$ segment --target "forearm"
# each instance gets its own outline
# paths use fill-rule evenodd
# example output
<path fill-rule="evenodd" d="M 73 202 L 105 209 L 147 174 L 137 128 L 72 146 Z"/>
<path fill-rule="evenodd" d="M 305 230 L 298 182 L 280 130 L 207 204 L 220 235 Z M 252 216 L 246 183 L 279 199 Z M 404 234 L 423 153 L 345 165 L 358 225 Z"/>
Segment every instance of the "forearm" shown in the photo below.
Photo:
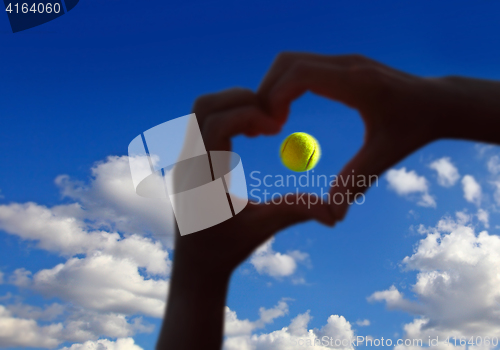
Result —
<path fill-rule="evenodd" d="M 186 263 L 184 264 L 174 259 L 174 263 L 165 317 L 156 350 L 171 349 L 181 350 L 204 349 L 211 350 L 220 349 L 222 345 L 224 315 L 229 277 L 227 273 L 205 269 L 193 268 Z"/>
<path fill-rule="evenodd" d="M 472 79 L 459 77 L 449 77 L 440 79 L 439 86 L 443 87 L 445 92 L 444 97 L 438 93 L 437 97 L 441 98 L 439 116 L 437 116 L 438 124 L 437 126 L 443 138 L 463 139 L 491 143 L 500 144 L 500 82 L 476 79 Z"/>

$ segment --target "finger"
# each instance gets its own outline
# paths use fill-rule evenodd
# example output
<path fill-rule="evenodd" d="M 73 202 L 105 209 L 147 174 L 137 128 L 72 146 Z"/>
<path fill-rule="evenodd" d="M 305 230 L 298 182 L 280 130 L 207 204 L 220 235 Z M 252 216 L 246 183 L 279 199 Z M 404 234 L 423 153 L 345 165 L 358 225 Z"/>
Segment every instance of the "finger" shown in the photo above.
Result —
<path fill-rule="evenodd" d="M 333 215 L 338 222 L 343 220 L 350 206 L 354 203 L 365 203 L 364 193 L 372 186 L 378 186 L 379 176 L 386 170 L 405 157 L 404 152 L 397 151 L 398 145 L 389 141 L 380 134 L 377 139 L 368 139 L 359 151 L 344 167 L 338 175 L 330 191 L 330 208 Z"/>
<path fill-rule="evenodd" d="M 207 116 L 202 131 L 202 133 L 207 149 L 212 150 L 229 150 L 231 137 L 241 134 L 257 135 L 262 134 L 267 135 L 274 134 L 280 131 L 280 127 L 278 123 L 267 116 L 261 109 L 254 105 L 250 105 L 231 109 L 221 112 L 211 114 Z"/>
<path fill-rule="evenodd" d="M 193 106 L 193 112 L 196 116 L 201 129 L 207 116 L 213 113 L 246 105 L 259 105 L 258 99 L 254 92 L 248 89 L 240 88 L 231 88 L 220 92 L 203 95 L 197 98 Z"/>
<path fill-rule="evenodd" d="M 310 91 L 319 95 L 342 102 L 352 107 L 356 108 L 357 96 L 364 91 L 360 85 L 361 82 L 353 74 L 351 70 L 322 63 L 312 63 L 303 61 L 299 61 L 294 64 L 274 85 L 272 89 L 267 96 L 268 104 L 270 111 L 272 117 L 280 122 L 284 122 L 287 117 L 291 103 L 306 91 Z"/>
<path fill-rule="evenodd" d="M 297 61 L 326 61 L 327 56 L 323 56 L 315 54 L 298 52 L 283 52 L 276 57 L 268 71 L 264 77 L 257 91 L 258 95 L 266 96 L 272 88 L 277 80 Z"/>
<path fill-rule="evenodd" d="M 259 240 L 263 242 L 279 231 L 294 224 L 311 220 L 315 220 L 329 226 L 335 225 L 335 219 L 332 214 L 328 204 L 315 194 L 311 193 L 306 193 L 296 194 L 288 193 L 278 198 L 274 198 L 271 202 L 264 204 L 260 204 L 255 212 L 257 216 L 253 222 L 257 222 L 261 225 L 255 232 Z"/>
<path fill-rule="evenodd" d="M 381 66 L 383 65 L 373 60 L 358 54 L 340 55 L 323 55 L 298 52 L 283 52 L 278 55 L 263 79 L 257 91 L 257 95 L 262 96 L 266 96 L 272 89 L 278 80 L 295 64 L 299 61 L 313 63 L 321 63 L 345 68 L 349 68 L 355 66 L 372 64 L 374 65 Z"/>
<path fill-rule="evenodd" d="M 344 77 L 343 88 L 347 89 L 346 83 L 349 83 L 353 93 L 363 90 L 364 94 L 371 89 L 372 93 L 382 75 L 391 76 L 399 72 L 372 59 L 356 54 L 352 55 L 328 56 L 303 53 L 282 53 L 277 58 L 263 80 L 257 92 L 259 99 L 264 110 L 281 123 L 285 122 L 289 106 L 283 104 L 277 109 L 272 100 L 272 95 L 286 87 L 291 90 L 302 84 L 302 89 L 293 96 L 296 98 L 308 90 L 347 104 L 352 107 L 357 107 L 354 100 L 345 99 L 342 97 L 355 97 L 360 94 L 335 94 L 335 87 L 338 86 L 339 72 Z M 289 105 L 294 99 L 287 99 Z M 322 93 L 314 90 L 322 90 Z M 362 102 L 362 98 L 357 100 Z"/>

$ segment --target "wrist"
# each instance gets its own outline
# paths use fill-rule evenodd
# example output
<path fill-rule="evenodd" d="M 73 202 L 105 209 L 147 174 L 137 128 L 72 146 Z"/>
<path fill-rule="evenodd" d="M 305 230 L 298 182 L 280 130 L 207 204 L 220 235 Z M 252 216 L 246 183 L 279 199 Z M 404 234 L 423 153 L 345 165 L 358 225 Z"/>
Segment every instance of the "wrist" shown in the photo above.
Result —
<path fill-rule="evenodd" d="M 172 279 L 176 276 L 192 276 L 192 278 L 198 281 L 203 281 L 208 278 L 218 282 L 216 283 L 225 283 L 229 280 L 233 270 L 232 266 L 228 266 L 228 263 L 224 264 L 220 261 L 219 257 L 214 255 L 214 253 L 206 251 L 205 247 L 193 246 L 184 246 L 181 244 L 177 244 L 175 248 L 172 269 Z"/>
<path fill-rule="evenodd" d="M 436 120 L 436 128 L 441 138 L 462 139 L 496 143 L 500 142 L 496 131 L 499 117 L 500 117 L 500 83 L 493 81 L 451 76 L 435 79 L 436 93 L 437 100 L 439 100 L 438 117 Z"/>
<path fill-rule="evenodd" d="M 203 339 L 207 348 L 217 349 L 221 347 L 226 299 L 229 282 L 230 274 L 222 272 L 208 264 L 201 268 L 198 264 L 194 264 L 178 254 L 174 259 L 165 317 L 161 332 L 156 349 L 167 349 L 190 350 L 199 348 L 199 338 Z"/>
<path fill-rule="evenodd" d="M 216 267 L 208 264 L 202 267 L 196 264 L 184 264 L 174 260 L 171 277 L 171 286 L 174 284 L 186 289 L 188 288 L 194 290 L 202 288 L 208 284 L 215 286 L 227 286 L 229 282 L 231 274 L 226 271 L 222 271 Z"/>

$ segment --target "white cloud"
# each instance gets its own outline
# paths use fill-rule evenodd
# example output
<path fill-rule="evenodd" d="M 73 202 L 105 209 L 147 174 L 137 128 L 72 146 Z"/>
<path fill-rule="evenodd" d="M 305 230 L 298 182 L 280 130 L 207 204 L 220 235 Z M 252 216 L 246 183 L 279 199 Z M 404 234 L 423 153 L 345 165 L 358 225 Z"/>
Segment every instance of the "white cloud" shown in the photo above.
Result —
<path fill-rule="evenodd" d="M 112 341 L 107 339 L 103 339 L 95 341 L 88 341 L 84 343 L 80 344 L 74 344 L 69 347 L 65 347 L 60 350 L 99 350 L 103 349 L 110 350 L 142 350 L 144 349 L 134 343 L 134 339 L 130 338 L 120 338 L 115 341 Z"/>
<path fill-rule="evenodd" d="M 500 158 L 497 156 L 493 156 L 488 160 L 487 165 L 488 170 L 491 174 L 496 175 L 500 173 Z"/>
<path fill-rule="evenodd" d="M 9 278 L 9 283 L 10 283 L 19 287 L 27 287 L 30 285 L 31 281 L 30 277 L 32 273 L 23 268 L 20 268 L 15 270 Z"/>
<path fill-rule="evenodd" d="M 495 188 L 495 191 L 493 195 L 495 201 L 499 206 L 500 204 L 500 181 L 493 181 L 492 184 Z"/>
<path fill-rule="evenodd" d="M 366 299 L 371 302 L 378 301 L 385 301 L 388 309 L 393 310 L 399 309 L 414 314 L 418 314 L 422 313 L 422 309 L 420 305 L 419 305 L 414 302 L 404 299 L 403 294 L 398 291 L 395 286 L 391 286 L 388 290 L 374 292 L 374 293 Z"/>
<path fill-rule="evenodd" d="M 38 272 L 33 276 L 32 288 L 49 297 L 58 297 L 66 301 L 75 303 L 89 309 L 105 312 L 112 312 L 124 314 L 143 314 L 155 317 L 163 317 L 167 287 L 167 282 L 163 280 L 147 279 L 139 274 L 138 267 L 131 259 L 117 258 L 111 255 L 98 252 L 84 258 L 71 258 L 63 264 L 58 265 L 51 269 L 45 269 Z"/>
<path fill-rule="evenodd" d="M 287 254 L 276 252 L 272 249 L 272 245 L 275 240 L 272 238 L 258 248 L 252 256 L 250 262 L 260 274 L 266 274 L 275 277 L 283 277 L 292 275 L 296 270 L 297 266 L 297 262 L 307 261 L 309 257 L 309 254 L 298 251 L 294 251 Z"/>
<path fill-rule="evenodd" d="M 438 224 L 438 227 L 443 230 L 452 230 L 456 225 L 457 224 L 461 225 L 465 225 L 471 222 L 472 218 L 471 215 L 468 214 L 464 211 L 458 211 L 454 214 L 456 215 L 456 220 L 454 221 L 449 219 L 445 219 L 441 220 Z M 427 233 L 429 232 L 431 231 L 427 231 Z"/>
<path fill-rule="evenodd" d="M 168 254 L 159 241 L 153 241 L 152 239 L 143 237 L 138 235 L 132 235 L 117 241 L 112 241 L 103 248 L 102 252 L 119 259 L 125 259 L 133 261 L 138 267 L 144 267 L 147 272 L 152 275 L 166 276 L 170 272 L 171 262 L 168 257 Z"/>
<path fill-rule="evenodd" d="M 254 322 L 249 321 L 248 319 L 242 320 L 238 319 L 236 312 L 231 310 L 230 308 L 226 306 L 225 311 L 225 316 L 224 333 L 229 336 L 244 335 L 249 334 L 256 328 Z"/>
<path fill-rule="evenodd" d="M 74 217 L 65 216 L 60 213 L 61 207 L 49 208 L 32 203 L 20 204 L 15 203 L 0 206 L 0 229 L 25 239 L 37 241 L 40 248 L 68 256 L 96 251 L 104 251 L 118 257 L 126 257 L 135 261 L 139 266 L 144 267 L 149 273 L 165 275 L 168 271 L 170 266 L 167 253 L 160 242 L 134 234 L 122 239 L 118 233 L 97 230 L 93 230 L 85 223 Z M 75 204 L 68 207 L 76 207 Z"/>
<path fill-rule="evenodd" d="M 105 161 L 96 163 L 91 169 L 92 177 L 88 184 L 73 180 L 67 175 L 57 176 L 56 183 L 60 188 L 63 195 L 72 199 L 81 204 L 83 210 L 75 210 L 75 208 L 62 208 L 63 210 L 69 209 L 71 216 L 92 220 L 96 227 L 105 226 L 124 233 L 150 232 L 155 236 L 163 239 L 169 248 L 172 241 L 174 219 L 170 204 L 160 199 L 139 197 L 135 192 L 131 178 L 128 157 L 109 156 Z"/>
<path fill-rule="evenodd" d="M 350 341 L 354 337 L 354 333 L 349 322 L 343 316 L 335 315 L 331 315 L 328 319 L 326 324 L 321 329 L 308 329 L 308 325 L 311 319 L 309 311 L 295 317 L 288 326 L 276 331 L 261 334 L 228 336 L 224 344 L 224 350 L 297 350 L 305 348 L 317 350 L 336 349 L 347 349 L 351 350 Z M 340 343 L 335 345 L 337 339 Z M 340 344 L 344 341 L 344 347 Z"/>
<path fill-rule="evenodd" d="M 367 319 L 363 319 L 365 320 L 358 320 L 356 321 L 356 325 L 361 326 L 359 327 L 368 326 L 371 324 L 369 320 Z"/>
<path fill-rule="evenodd" d="M 435 199 L 429 194 L 428 182 L 424 176 L 419 176 L 414 170 L 408 171 L 404 167 L 398 170 L 390 169 L 387 173 L 386 178 L 389 184 L 389 188 L 395 191 L 398 195 L 408 197 L 414 194 L 420 194 L 421 196 L 417 203 L 418 205 L 426 207 L 436 207 Z"/>
<path fill-rule="evenodd" d="M 83 253 L 88 250 L 93 249 L 106 244 L 107 240 L 118 240 L 119 234 L 112 234 L 102 231 L 96 231 L 90 232 L 86 230 L 83 222 L 73 217 L 61 215 L 46 207 L 31 203 L 20 204 L 16 203 L 0 206 L 0 229 L 25 239 L 38 241 L 39 248 L 68 255 Z"/>
<path fill-rule="evenodd" d="M 463 190 L 464 194 L 464 198 L 469 202 L 473 203 L 477 205 L 480 205 L 482 194 L 481 187 L 477 182 L 473 176 L 469 175 L 465 175 L 462 180 Z"/>
<path fill-rule="evenodd" d="M 38 307 L 17 302 L 16 304 L 6 305 L 6 307 L 10 313 L 14 316 L 21 318 L 38 320 L 49 321 L 53 320 L 64 312 L 64 306 L 58 303 L 54 303 L 44 308 Z"/>
<path fill-rule="evenodd" d="M 260 318 L 258 322 L 256 322 L 257 327 L 262 327 L 266 324 L 271 323 L 273 322 L 275 318 L 281 317 L 287 314 L 288 314 L 288 304 L 283 300 L 281 300 L 276 306 L 270 309 L 267 309 L 263 307 L 260 308 L 259 311 Z"/>
<path fill-rule="evenodd" d="M 52 348 L 58 345 L 60 341 L 58 338 L 63 327 L 60 323 L 47 326 L 39 326 L 35 320 L 19 318 L 14 317 L 11 312 L 1 305 L 0 306 L 0 347 L 43 347 Z"/>
<path fill-rule="evenodd" d="M 125 338 L 141 332 L 152 332 L 153 326 L 146 323 L 137 315 L 146 315 L 161 318 L 164 311 L 171 262 L 164 244 L 171 245 L 172 241 L 168 227 L 172 222 L 164 202 L 138 197 L 133 190 L 127 157 L 110 157 L 104 162 L 97 163 L 92 169 L 92 177 L 88 184 L 71 180 L 68 176 L 60 176 L 55 180 L 64 196 L 73 199 L 73 203 L 48 207 L 34 203 L 13 203 L 0 206 L 0 230 L 27 240 L 36 242 L 37 247 L 69 258 L 64 262 L 54 267 L 31 272 L 22 267 L 7 275 L 8 283 L 40 293 L 48 297 L 61 299 L 65 304 L 55 303 L 44 308 L 22 304 L 17 297 L 16 302 L 1 308 L 0 323 L 0 345 L 17 346 L 54 347 L 64 341 L 83 343 L 70 348 L 103 347 L 108 340 L 96 341 L 99 337 L 121 338 L 116 342 L 109 342 L 110 346 L 126 349 L 130 341 Z M 45 325 L 48 321 L 61 320 L 51 325 Z M 36 321 L 44 322 L 41 327 Z"/>
<path fill-rule="evenodd" d="M 143 322 L 141 317 L 130 318 L 122 314 L 112 313 L 101 313 L 80 308 L 71 312 L 64 322 L 64 329 L 61 333 L 61 339 L 65 341 L 76 342 L 80 342 L 97 339 L 102 336 L 106 337 L 117 338 L 132 336 L 138 333 L 150 333 L 154 330 L 154 326 Z"/>
<path fill-rule="evenodd" d="M 259 311 L 260 318 L 255 321 L 250 321 L 247 319 L 243 320 L 239 320 L 235 311 L 230 310 L 227 306 L 225 312 L 225 319 L 224 332 L 226 336 L 233 336 L 250 335 L 255 330 L 263 327 L 267 324 L 273 323 L 274 319 L 284 316 L 288 313 L 289 309 L 285 299 L 282 299 L 277 305 L 272 308 L 268 309 L 261 307 Z"/>
<path fill-rule="evenodd" d="M 101 313 L 73 306 L 54 303 L 43 308 L 16 302 L 18 303 L 0 307 L 0 346 L 11 346 L 44 347 L 52 348 L 63 342 L 81 342 L 89 340 L 95 340 L 102 336 L 107 337 L 118 338 L 131 336 L 137 333 L 152 333 L 154 326 L 144 323 L 141 317 L 130 318 L 122 314 L 112 313 Z M 65 315 L 64 321 L 41 326 L 37 321 L 52 321 Z M 25 339 L 19 334 L 28 334 Z"/>
<path fill-rule="evenodd" d="M 436 207 L 436 203 L 434 197 L 433 197 L 428 193 L 423 193 L 421 199 L 416 203 L 419 205 L 425 207 Z"/>
<path fill-rule="evenodd" d="M 459 173 L 456 167 L 452 163 L 449 157 L 444 157 L 434 161 L 430 164 L 430 168 L 436 171 L 438 175 L 438 184 L 445 187 L 451 187 L 457 182 L 460 177 Z"/>
<path fill-rule="evenodd" d="M 106 238 L 99 245 L 91 244 L 84 258 L 70 258 L 64 264 L 60 264 L 51 269 L 45 269 L 38 272 L 31 278 L 32 273 L 22 268 L 15 270 L 9 278 L 9 282 L 20 287 L 29 287 L 51 297 L 58 297 L 66 301 L 98 311 L 123 313 L 129 315 L 138 313 L 162 318 L 164 308 L 167 283 L 164 279 L 147 278 L 139 273 L 140 268 L 151 275 L 166 276 L 170 269 L 170 261 L 167 253 L 158 241 L 154 242 L 148 238 L 134 235 L 121 239 L 118 234 L 102 232 L 101 236 Z M 93 242 L 91 234 L 89 241 Z M 49 238 L 44 242 L 51 242 Z"/>
<path fill-rule="evenodd" d="M 425 192 L 428 190 L 427 181 L 424 176 L 419 176 L 414 170 L 410 171 L 406 171 L 405 167 L 398 170 L 394 169 L 390 169 L 387 174 L 387 179 L 389 183 L 389 187 L 395 191 L 400 195 L 407 195 L 411 193 L 418 192 Z"/>
<path fill-rule="evenodd" d="M 131 236 L 101 251 L 95 251 L 82 258 L 71 258 L 53 268 L 39 271 L 33 275 L 23 268 L 15 270 L 9 278 L 10 282 L 20 287 L 29 288 L 46 296 L 59 298 L 71 305 L 71 312 L 65 312 L 64 330 L 57 334 L 53 334 L 52 341 L 84 341 L 96 339 L 101 336 L 114 337 L 124 337 L 153 330 L 152 326 L 143 323 L 140 317 L 131 318 L 132 315 L 149 315 L 155 317 L 163 317 L 168 283 L 165 279 L 153 279 L 140 274 L 138 262 L 141 256 L 145 257 L 161 250 L 161 245 L 151 244 L 149 240 L 138 236 Z M 36 319 L 52 319 L 61 314 L 64 307 L 56 303 L 46 309 L 19 304 L 8 305 L 8 311 L 36 325 Z M 142 264 L 146 270 L 164 273 L 164 264 L 150 264 L 146 258 Z M 129 251 L 127 243 L 122 247 L 119 243 L 127 241 L 136 245 L 136 252 Z M 155 249 L 149 250 L 144 248 L 141 244 Z M 159 253 L 160 260 L 165 260 L 163 255 Z"/>
<path fill-rule="evenodd" d="M 411 289 L 415 297 L 414 301 L 406 299 L 394 286 L 385 291 L 377 292 L 372 295 L 372 300 L 384 300 L 389 308 L 419 314 L 413 321 L 405 326 L 406 337 L 411 338 L 443 337 L 443 339 L 450 336 L 495 335 L 500 333 L 500 303 L 500 295 L 500 236 L 490 235 L 485 231 L 475 233 L 473 227 L 445 217 L 433 228 L 428 228 L 426 237 L 419 242 L 413 255 L 404 258 L 402 264 L 408 270 L 418 271 L 416 282 Z"/>
<path fill-rule="evenodd" d="M 172 214 L 167 204 L 155 199 L 144 198 L 136 195 L 132 183 L 127 157 L 108 157 L 107 161 L 97 163 L 92 169 L 92 177 L 89 184 L 71 180 L 67 175 L 60 176 L 55 180 L 64 196 L 73 199 L 74 203 L 55 206 L 50 208 L 30 202 L 22 204 L 14 203 L 7 205 L 0 205 L 0 229 L 25 239 L 37 241 L 40 248 L 68 256 L 79 254 L 102 247 L 111 241 L 119 239 L 118 231 L 124 235 L 152 233 L 170 247 L 172 243 L 171 230 L 173 219 Z"/>
<path fill-rule="evenodd" d="M 480 222 L 482 222 L 485 228 L 489 228 L 489 212 L 483 209 L 479 208 L 477 213 L 477 217 Z"/>

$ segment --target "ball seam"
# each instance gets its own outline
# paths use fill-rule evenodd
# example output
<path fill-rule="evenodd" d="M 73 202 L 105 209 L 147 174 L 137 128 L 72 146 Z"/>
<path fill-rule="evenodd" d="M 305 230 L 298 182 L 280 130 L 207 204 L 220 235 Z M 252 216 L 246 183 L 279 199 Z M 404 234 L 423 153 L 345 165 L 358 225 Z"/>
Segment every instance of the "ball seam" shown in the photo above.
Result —
<path fill-rule="evenodd" d="M 287 145 L 290 140 L 290 136 L 286 141 L 286 142 L 281 151 L 280 157 L 281 156 L 283 156 L 283 154 Z"/>
<path fill-rule="evenodd" d="M 306 171 L 313 157 L 316 150 L 316 144 L 313 144 L 314 148 L 312 153 L 306 165 L 305 169 Z"/>

